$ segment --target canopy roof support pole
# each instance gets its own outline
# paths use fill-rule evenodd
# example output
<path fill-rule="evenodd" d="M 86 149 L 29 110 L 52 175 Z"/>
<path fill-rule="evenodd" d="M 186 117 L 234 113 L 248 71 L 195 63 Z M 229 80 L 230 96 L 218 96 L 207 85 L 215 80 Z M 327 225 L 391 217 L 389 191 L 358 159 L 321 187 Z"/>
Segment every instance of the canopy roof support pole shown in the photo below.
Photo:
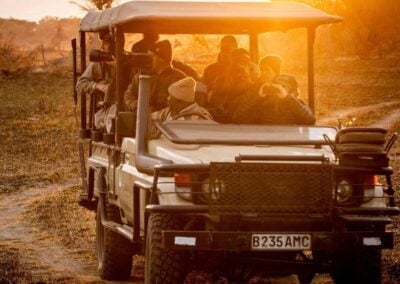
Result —
<path fill-rule="evenodd" d="M 124 36 L 123 32 L 121 28 L 117 27 L 115 30 L 115 34 L 116 44 L 115 48 L 116 66 L 116 105 L 117 113 L 123 110 L 124 103 L 123 100 L 123 96 L 124 92 L 123 87 L 123 75 L 124 71 L 123 69 L 124 63 L 123 65 L 124 40 Z M 118 145 L 123 141 L 119 134 L 117 130 L 118 130 L 117 124 L 119 123 L 118 119 L 118 115 L 116 115 L 115 122 L 115 136 L 116 134 L 115 140 L 117 145 Z"/>
<path fill-rule="evenodd" d="M 314 52 L 315 32 L 316 28 L 314 27 L 309 27 L 308 30 L 308 47 L 307 45 L 308 53 L 308 104 L 314 114 L 315 112 L 315 98 L 314 77 Z"/>
<path fill-rule="evenodd" d="M 80 64 L 81 70 L 80 74 L 82 75 L 86 69 L 86 41 L 85 32 L 80 31 Z M 86 119 L 86 95 L 82 93 L 81 98 L 81 129 L 83 130 L 87 128 Z"/>
<path fill-rule="evenodd" d="M 250 43 L 249 46 L 250 54 L 252 61 L 253 61 L 258 64 L 259 51 L 258 38 L 258 34 L 256 33 L 251 33 L 249 36 Z"/>

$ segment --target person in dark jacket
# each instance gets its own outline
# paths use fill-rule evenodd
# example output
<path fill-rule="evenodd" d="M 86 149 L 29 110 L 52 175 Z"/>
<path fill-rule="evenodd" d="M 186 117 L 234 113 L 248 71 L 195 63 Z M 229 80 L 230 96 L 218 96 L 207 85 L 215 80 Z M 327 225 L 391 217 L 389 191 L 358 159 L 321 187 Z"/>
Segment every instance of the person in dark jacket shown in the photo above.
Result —
<path fill-rule="evenodd" d="M 250 88 L 246 95 L 241 97 L 236 103 L 235 111 L 231 119 L 236 123 L 255 124 L 283 124 L 310 125 L 315 123 L 315 118 L 311 110 L 301 101 L 297 99 L 298 93 L 298 84 L 294 77 L 289 75 L 281 75 L 281 71 L 282 59 L 276 55 L 268 55 L 261 59 L 259 65 L 261 73 L 259 77 L 256 81 Z"/>
<path fill-rule="evenodd" d="M 203 73 L 202 82 L 207 86 L 207 90 L 209 91 L 213 90 L 214 83 L 217 77 L 226 70 L 227 66 L 231 65 L 232 59 L 232 52 L 239 47 L 234 36 L 230 35 L 226 35 L 221 39 L 220 44 L 220 53 L 219 51 L 217 62 L 211 64 L 206 67 Z"/>
<path fill-rule="evenodd" d="M 112 105 L 115 103 L 115 66 L 113 62 L 107 62 L 90 62 L 85 70 L 80 77 L 75 87 L 79 96 L 84 95 L 95 95 L 101 101 L 103 101 L 103 107 L 94 114 L 94 122 L 95 128 L 100 129 L 108 128 L 108 132 L 111 128 L 106 126 L 112 122 L 107 123 L 107 117 L 115 114 L 115 106 Z M 102 31 L 98 34 L 101 41 L 101 51 L 108 54 L 114 55 L 115 49 L 115 42 L 113 36 L 107 31 Z"/>
<path fill-rule="evenodd" d="M 150 103 L 151 111 L 157 111 L 167 107 L 168 88 L 171 84 L 180 80 L 186 77 L 181 71 L 175 69 L 171 67 L 172 51 L 171 43 L 167 40 L 163 40 L 156 43 L 150 50 L 153 60 L 153 74 L 151 84 L 151 90 Z M 136 74 L 133 78 L 124 95 L 125 103 L 128 110 L 135 111 L 137 107 L 139 80 L 139 74 Z"/>
<path fill-rule="evenodd" d="M 260 94 L 264 95 L 261 105 L 262 111 L 262 115 L 260 115 L 259 123 L 262 124 L 298 125 L 311 125 L 315 124 L 315 117 L 310 108 L 297 98 L 298 92 L 298 84 L 294 77 L 289 75 L 280 75 L 268 86 L 263 86 L 268 90 L 260 90 Z"/>

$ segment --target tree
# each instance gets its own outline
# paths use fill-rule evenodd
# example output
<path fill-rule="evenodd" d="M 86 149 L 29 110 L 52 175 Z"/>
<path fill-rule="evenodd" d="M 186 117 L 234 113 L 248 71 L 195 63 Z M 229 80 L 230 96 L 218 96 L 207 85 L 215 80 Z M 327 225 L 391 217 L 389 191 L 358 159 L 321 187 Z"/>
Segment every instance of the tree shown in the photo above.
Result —
<path fill-rule="evenodd" d="M 69 2 L 78 6 L 82 9 L 86 11 L 93 10 L 91 9 L 96 9 L 101 10 L 109 8 L 118 1 L 114 0 L 70 0 Z"/>

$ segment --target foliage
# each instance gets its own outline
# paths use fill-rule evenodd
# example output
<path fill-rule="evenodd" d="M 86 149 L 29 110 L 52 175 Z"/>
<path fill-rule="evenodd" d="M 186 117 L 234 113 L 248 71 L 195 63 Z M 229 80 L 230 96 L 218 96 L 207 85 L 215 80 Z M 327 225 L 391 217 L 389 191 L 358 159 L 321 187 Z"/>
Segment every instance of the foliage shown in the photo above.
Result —
<path fill-rule="evenodd" d="M 36 50 L 25 50 L 20 47 L 15 43 L 14 39 L 15 37 L 11 35 L 11 38 L 3 38 L 0 33 L 0 70 L 6 74 L 12 71 L 22 68 L 31 67 L 34 65 L 37 54 Z"/>
<path fill-rule="evenodd" d="M 400 18 L 400 2 L 397 0 L 386 0 L 382 1 L 376 0 L 292 0 L 290 1 L 302 2 L 336 15 L 343 17 L 344 21 L 343 23 L 330 26 L 325 26 L 320 29 L 324 37 L 323 43 L 324 47 L 324 53 L 329 54 L 333 53 L 338 56 L 343 56 L 356 55 L 361 57 L 382 56 L 389 53 L 398 53 L 400 46 L 400 35 L 397 28 Z M 278 2 L 283 0 L 274 0 Z"/>

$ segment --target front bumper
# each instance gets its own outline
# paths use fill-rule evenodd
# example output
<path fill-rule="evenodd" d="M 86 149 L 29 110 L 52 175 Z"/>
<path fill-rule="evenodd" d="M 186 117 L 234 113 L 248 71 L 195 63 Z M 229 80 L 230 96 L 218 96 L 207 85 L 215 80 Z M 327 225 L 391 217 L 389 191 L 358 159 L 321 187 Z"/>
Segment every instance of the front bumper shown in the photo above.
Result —
<path fill-rule="evenodd" d="M 167 230 L 162 232 L 163 248 L 168 249 L 191 250 L 233 251 L 252 251 L 251 244 L 253 234 L 271 234 L 271 232 L 256 232 L 200 231 L 177 231 Z M 286 234 L 307 234 L 311 235 L 311 250 L 331 251 L 334 250 L 358 250 L 367 248 L 380 249 L 388 249 L 393 248 L 394 238 L 392 232 L 338 232 L 334 233 L 330 232 L 278 232 Z M 279 251 L 274 249 L 275 252 Z"/>

